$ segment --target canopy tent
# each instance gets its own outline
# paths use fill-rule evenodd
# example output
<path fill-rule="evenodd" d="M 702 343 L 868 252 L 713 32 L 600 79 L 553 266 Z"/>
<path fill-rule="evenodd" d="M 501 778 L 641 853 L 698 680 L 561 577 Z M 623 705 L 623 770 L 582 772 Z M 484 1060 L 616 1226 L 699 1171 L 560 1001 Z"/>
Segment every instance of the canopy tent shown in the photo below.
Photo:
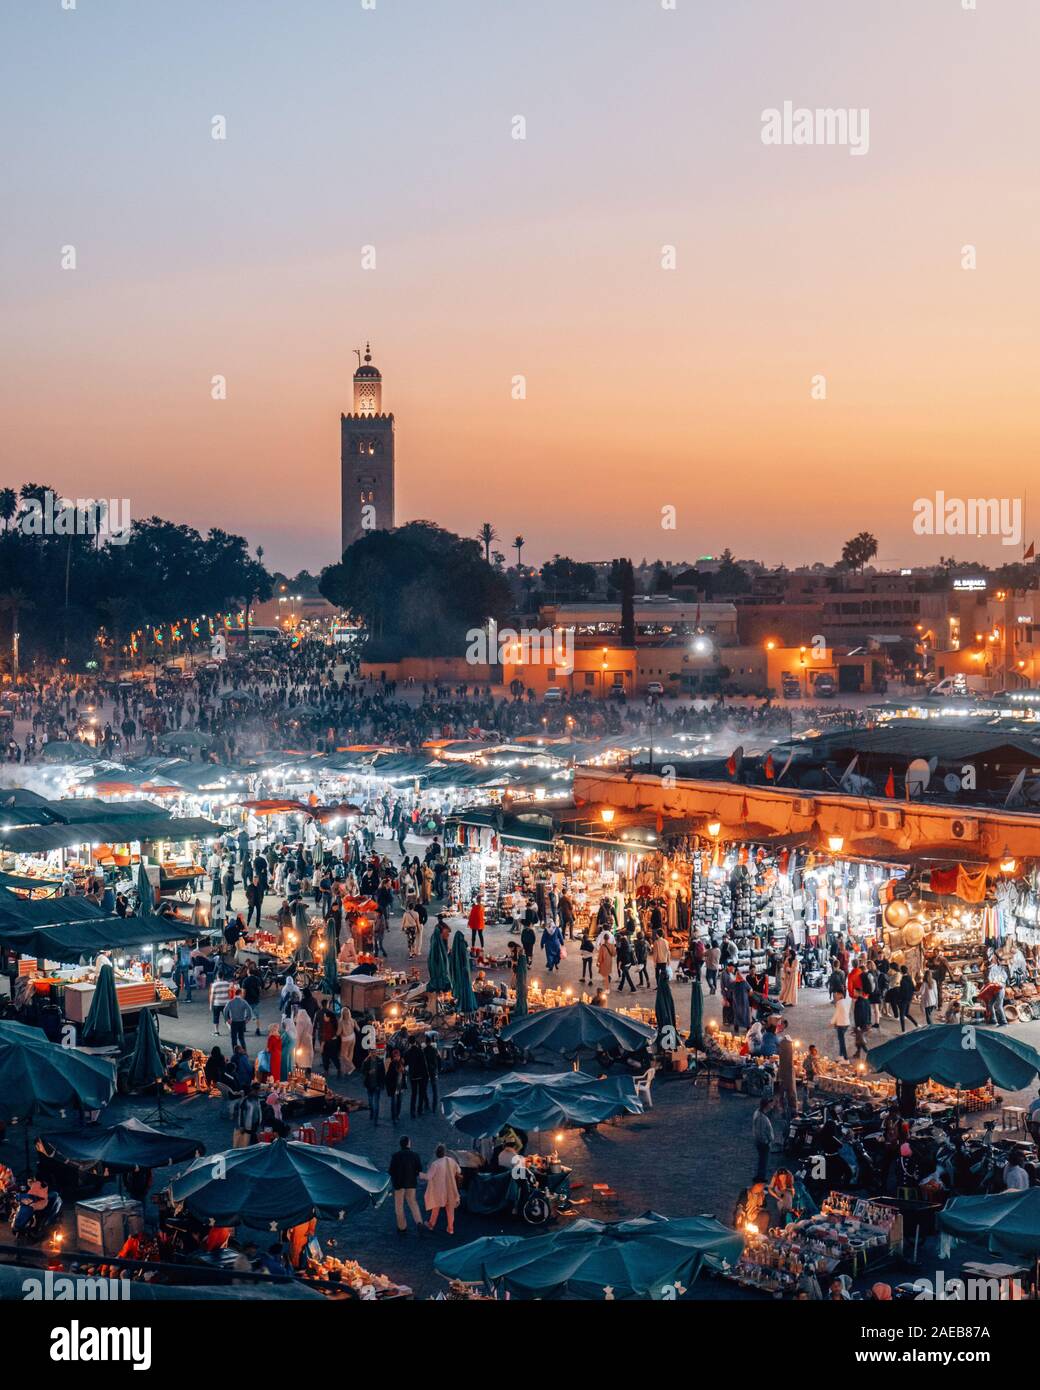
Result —
<path fill-rule="evenodd" d="M 63 926 L 43 927 L 14 931 L 0 928 L 0 938 L 20 954 L 42 959 L 76 964 L 82 958 L 92 959 L 101 951 L 127 951 L 158 942 L 181 940 L 198 935 L 197 929 L 158 914 L 150 914 L 140 917 L 104 917 L 100 920 L 67 923 Z"/>
<path fill-rule="evenodd" d="M 110 1061 L 52 1043 L 40 1029 L 12 1022 L 0 1022 L 0 1077 L 4 1078 L 0 1091 L 0 1121 L 27 1120 L 38 1114 L 64 1115 L 71 1110 L 99 1110 L 110 1100 L 115 1090 L 115 1070 Z"/>
<path fill-rule="evenodd" d="M 0 892 L 0 939 L 6 939 L 13 933 L 29 931 L 36 928 L 54 927 L 69 923 L 93 922 L 104 919 L 107 915 L 101 907 L 86 897 L 61 897 L 36 900 L 19 898 L 5 890 Z"/>
<path fill-rule="evenodd" d="M 50 740 L 40 748 L 40 756 L 50 762 L 84 762 L 96 759 L 98 754 L 96 749 L 78 740 Z"/>
<path fill-rule="evenodd" d="M 165 749 L 181 748 L 183 747 L 203 749 L 208 748 L 212 742 L 211 737 L 194 730 L 183 729 L 161 735 L 158 741 L 159 745 Z"/>
<path fill-rule="evenodd" d="M 16 890 L 27 891 L 31 894 L 38 894 L 42 896 L 59 892 L 62 887 L 62 879 L 46 879 L 0 872 L 0 888 L 12 891 L 0 896 L 5 905 L 10 897 L 15 902 L 24 902 L 28 900 L 14 895 Z"/>
<path fill-rule="evenodd" d="M 472 1013 L 476 1011 L 477 1005 L 471 982 L 469 951 L 463 930 L 456 930 L 452 939 L 448 962 L 452 993 L 459 1011 L 463 1013 Z"/>
<path fill-rule="evenodd" d="M 115 1174 L 167 1166 L 186 1161 L 204 1152 L 204 1146 L 201 1141 L 189 1137 L 179 1138 L 164 1134 L 134 1117 L 113 1126 L 52 1132 L 38 1138 L 36 1147 L 49 1156 L 84 1167 Z"/>
<path fill-rule="evenodd" d="M 274 1142 L 200 1158 L 170 1184 L 171 1199 L 208 1224 L 234 1226 L 242 1223 L 262 1229 L 284 1229 L 318 1217 L 339 1220 L 367 1206 L 379 1206 L 390 1190 L 390 1177 L 365 1158 L 324 1147 L 279 1139 Z"/>
<path fill-rule="evenodd" d="M 550 1053 L 570 1058 L 592 1055 L 601 1047 L 610 1050 L 619 1045 L 624 1051 L 637 1051 L 655 1039 L 656 1029 L 608 1009 L 582 1003 L 568 1006 L 544 1009 L 512 1021 L 501 1031 L 501 1037 L 529 1051 Z"/>
<path fill-rule="evenodd" d="M 968 1025 L 949 1024 L 917 1029 L 897 1036 L 868 1052 L 868 1059 L 875 1069 L 908 1083 L 920 1083 L 931 1079 L 953 1088 L 974 1089 L 990 1081 L 1009 1091 L 1022 1090 L 1040 1074 L 1040 1052 L 1006 1030 Z"/>
<path fill-rule="evenodd" d="M 427 984 L 427 990 L 432 993 L 448 993 L 452 991 L 452 983 L 449 972 L 448 953 L 439 928 L 435 925 L 431 937 L 428 955 L 429 978 Z"/>
<path fill-rule="evenodd" d="M 443 1277 L 498 1286 L 519 1297 L 535 1299 L 568 1296 L 588 1300 L 617 1299 L 666 1300 L 688 1291 L 704 1266 L 719 1268 L 737 1263 L 743 1249 L 743 1237 L 711 1217 L 693 1217 L 670 1220 L 650 1211 L 642 1217 L 617 1223 L 582 1220 L 545 1236 L 490 1236 L 438 1255 L 433 1266 Z"/>
<path fill-rule="evenodd" d="M 580 1072 L 569 1071 L 555 1074 L 509 1073 L 494 1083 L 460 1088 L 445 1097 L 442 1106 L 446 1119 L 474 1140 L 494 1136 L 506 1125 L 528 1132 L 594 1126 L 624 1114 L 643 1113 L 644 1106 L 636 1096 L 632 1077 L 595 1078 Z"/>
<path fill-rule="evenodd" d="M 124 1036 L 123 1022 L 116 993 L 114 971 L 112 965 L 104 964 L 98 974 L 88 1013 L 82 1028 L 82 1043 L 98 1047 L 105 1047 L 122 1044 Z"/>
<path fill-rule="evenodd" d="M 984 1244 L 992 1254 L 1040 1257 L 1040 1187 L 1007 1191 L 992 1195 L 953 1198 L 939 1215 L 940 1230 L 957 1238 Z"/>

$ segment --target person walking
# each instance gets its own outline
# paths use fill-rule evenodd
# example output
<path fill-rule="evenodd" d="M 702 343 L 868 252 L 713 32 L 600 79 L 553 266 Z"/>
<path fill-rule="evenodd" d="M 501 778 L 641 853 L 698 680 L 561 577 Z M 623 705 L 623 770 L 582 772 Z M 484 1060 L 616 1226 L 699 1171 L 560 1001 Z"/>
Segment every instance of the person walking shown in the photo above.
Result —
<path fill-rule="evenodd" d="M 939 1004 L 938 988 L 931 970 L 925 970 L 921 988 L 921 1003 L 925 1016 L 926 1025 L 932 1025 L 932 1016 Z"/>
<path fill-rule="evenodd" d="M 916 991 L 916 984 L 906 964 L 900 966 L 900 975 L 897 987 L 897 995 L 896 1002 L 900 1025 L 900 1032 L 905 1032 L 907 1020 L 914 1028 L 918 1026 L 917 1020 L 911 1014 L 910 1010 Z"/>
<path fill-rule="evenodd" d="M 399 1048 L 394 1047 L 385 1069 L 385 1088 L 389 1098 L 391 1123 L 395 1125 L 399 1123 L 404 1092 L 407 1084 L 407 1071 Z"/>
<path fill-rule="evenodd" d="M 404 1062 L 407 1072 L 410 1095 L 410 1116 L 413 1120 L 425 1112 L 427 1104 L 427 1088 L 428 1076 L 425 1051 L 415 1035 L 404 1055 Z"/>
<path fill-rule="evenodd" d="M 458 1182 L 461 1175 L 461 1168 L 455 1159 L 447 1153 L 444 1144 L 438 1144 L 434 1160 L 425 1174 L 426 1185 L 424 1204 L 429 1213 L 428 1230 L 435 1231 L 441 1210 L 445 1211 L 448 1236 L 454 1235 L 454 1215 L 460 1201 Z"/>
<path fill-rule="evenodd" d="M 779 1001 L 787 1008 L 796 1006 L 798 1002 L 799 965 L 797 953 L 794 949 L 789 949 L 785 951 L 780 970 L 780 986 Z"/>
<path fill-rule="evenodd" d="M 431 1111 L 436 1112 L 439 1101 L 439 1092 L 438 1079 L 440 1071 L 440 1056 L 434 1035 L 427 1034 L 423 1048 L 426 1063 L 427 1081 L 427 1106 Z"/>
<path fill-rule="evenodd" d="M 246 974 L 241 983 L 241 993 L 253 1011 L 255 1019 L 255 1035 L 260 1037 L 261 1033 L 259 1022 L 259 1007 L 262 995 L 262 985 L 259 974 L 255 966 L 251 964 L 248 968 Z"/>
<path fill-rule="evenodd" d="M 850 1024 L 850 1002 L 843 989 L 836 992 L 834 996 L 834 1008 L 830 1022 L 836 1033 L 840 1057 L 847 1059 L 847 1054 L 845 1038 Z"/>
<path fill-rule="evenodd" d="M 770 1117 L 774 1105 L 771 1097 L 762 1097 L 752 1117 L 751 1132 L 756 1151 L 757 1159 L 754 1182 L 766 1182 L 769 1156 L 776 1134 Z"/>
<path fill-rule="evenodd" d="M 559 929 L 554 923 L 548 920 L 541 934 L 541 945 L 545 954 L 546 968 L 547 974 L 558 970 L 563 950 L 563 939 Z"/>
<path fill-rule="evenodd" d="M 402 1136 L 399 1141 L 399 1147 L 390 1160 L 388 1168 L 392 1186 L 396 1227 L 399 1235 L 407 1235 L 406 1206 L 414 1221 L 417 1235 L 424 1231 L 424 1223 L 417 1201 L 416 1192 L 418 1180 L 423 1167 L 422 1160 L 411 1148 L 411 1142 L 409 1136 Z"/>
<path fill-rule="evenodd" d="M 633 960 L 632 940 L 627 930 L 619 934 L 616 944 L 616 953 L 619 979 L 618 988 L 618 993 L 622 993 L 627 983 L 630 992 L 635 992 L 636 987 L 632 980 L 630 971 Z"/>
<path fill-rule="evenodd" d="M 581 982 L 593 983 L 593 957 L 595 948 L 590 932 L 589 924 L 586 922 L 583 927 L 579 945 L 579 951 L 581 959 Z"/>
<path fill-rule="evenodd" d="M 721 951 L 714 938 L 710 938 L 705 954 L 705 976 L 710 996 L 714 996 L 717 992 L 719 970 L 721 959 Z"/>
<path fill-rule="evenodd" d="M 561 932 L 566 939 L 576 939 L 574 930 L 576 918 L 573 901 L 565 888 L 559 895 L 557 903 L 557 919 Z"/>
<path fill-rule="evenodd" d="M 483 904 L 478 897 L 473 902 L 470 908 L 468 918 L 468 926 L 471 937 L 470 951 L 475 951 L 479 942 L 480 949 L 484 949 L 485 911 Z"/>
<path fill-rule="evenodd" d="M 231 986 L 229 981 L 221 977 L 219 970 L 210 987 L 209 1002 L 211 1009 L 214 1036 L 219 1036 L 220 1032 L 219 1024 L 230 997 Z"/>
<path fill-rule="evenodd" d="M 601 979 L 603 992 L 608 994 L 612 980 L 614 959 L 616 955 L 616 947 L 612 933 L 605 928 L 601 933 L 597 941 L 596 961 L 597 971 Z"/>
<path fill-rule="evenodd" d="M 237 992 L 232 992 L 222 1015 L 229 1025 L 232 1050 L 237 1046 L 246 1047 L 245 1038 L 247 1023 L 256 1017 L 253 1010 L 248 1003 L 243 995 Z"/>
<path fill-rule="evenodd" d="M 377 1052 L 369 1052 L 362 1066 L 362 1077 L 368 1100 L 370 1117 L 374 1126 L 378 1125 L 381 1099 L 386 1083 L 386 1068 L 382 1057 Z"/>
<path fill-rule="evenodd" d="M 658 983 L 667 979 L 667 973 L 671 955 L 669 944 L 662 930 L 656 930 L 654 934 L 653 943 L 651 949 L 651 955 L 655 968 L 655 978 Z"/>

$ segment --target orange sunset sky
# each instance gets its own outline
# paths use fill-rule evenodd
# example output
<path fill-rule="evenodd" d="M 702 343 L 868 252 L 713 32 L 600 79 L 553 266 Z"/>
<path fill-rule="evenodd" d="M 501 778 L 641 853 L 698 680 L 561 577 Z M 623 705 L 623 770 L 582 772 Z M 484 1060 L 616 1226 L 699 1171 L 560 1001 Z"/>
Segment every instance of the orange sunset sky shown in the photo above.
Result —
<path fill-rule="evenodd" d="M 552 556 L 688 559 L 724 548 L 771 563 L 837 559 L 843 539 L 865 526 L 880 538 L 879 562 L 910 566 L 947 555 L 998 562 L 1019 557 L 996 541 L 915 536 L 912 501 L 935 493 L 1025 497 L 1027 542 L 1040 526 L 1037 443 L 1040 8 L 1031 0 L 875 0 L 867 5 L 818 0 L 678 0 L 673 12 L 656 0 L 380 0 L 371 12 L 343 0 L 78 3 L 8 0 L 1 28 L 11 76 L 0 94 L 10 149 L 2 249 L 4 483 L 49 482 L 70 496 L 129 497 L 132 511 L 243 532 L 280 569 L 319 568 L 335 559 L 339 528 L 339 411 L 349 410 L 353 349 L 369 339 L 397 425 L 397 521 L 426 517 L 467 535 L 490 519 L 507 543 L 522 531 L 531 562 Z M 870 109 L 870 152 L 762 144 L 762 110 L 794 104 Z M 227 376 L 228 400 L 210 400 L 212 375 Z M 813 374 L 827 375 L 828 400 L 810 399 Z M 961 269 L 961 246 L 977 246 L 978 270 Z M 209 138 L 214 114 L 227 117 L 227 141 Z M 511 400 L 511 377 L 526 375 L 528 399 Z M 527 140 L 510 138 L 514 115 L 526 116 Z M 677 270 L 659 268 L 666 244 L 676 246 Z M 64 245 L 76 246 L 77 269 L 60 269 Z M 377 269 L 361 269 L 363 245 L 376 246 Z M 660 529 L 664 505 L 677 508 L 677 529 Z"/>

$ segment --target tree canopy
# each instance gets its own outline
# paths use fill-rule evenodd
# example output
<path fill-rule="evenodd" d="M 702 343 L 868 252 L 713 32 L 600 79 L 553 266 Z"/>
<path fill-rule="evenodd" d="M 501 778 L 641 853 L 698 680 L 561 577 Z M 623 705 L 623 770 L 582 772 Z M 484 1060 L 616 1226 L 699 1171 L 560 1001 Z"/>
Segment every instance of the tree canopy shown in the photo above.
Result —
<path fill-rule="evenodd" d="M 443 656 L 464 654 L 467 630 L 484 625 L 489 618 L 504 619 L 511 609 L 511 592 L 506 578 L 485 561 L 480 541 L 462 538 L 428 521 L 416 521 L 392 530 L 371 530 L 346 549 L 340 562 L 324 569 L 318 587 L 328 600 L 364 622 L 368 634 L 366 655 L 389 661 L 400 655 Z"/>

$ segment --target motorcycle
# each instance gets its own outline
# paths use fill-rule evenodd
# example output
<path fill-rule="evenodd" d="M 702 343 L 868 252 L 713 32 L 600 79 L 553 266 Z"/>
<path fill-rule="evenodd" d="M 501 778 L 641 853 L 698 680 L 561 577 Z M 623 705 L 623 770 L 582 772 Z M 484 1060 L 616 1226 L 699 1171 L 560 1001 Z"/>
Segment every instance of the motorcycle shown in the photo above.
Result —
<path fill-rule="evenodd" d="M 29 1195 L 25 1190 L 14 1193 L 9 1225 L 18 1244 L 30 1243 L 39 1244 L 45 1239 L 49 1231 L 60 1222 L 63 1208 L 62 1198 L 56 1190 L 50 1190 L 46 1205 L 41 1209 L 32 1211 L 28 1218 L 19 1220 L 26 1208 Z"/>

